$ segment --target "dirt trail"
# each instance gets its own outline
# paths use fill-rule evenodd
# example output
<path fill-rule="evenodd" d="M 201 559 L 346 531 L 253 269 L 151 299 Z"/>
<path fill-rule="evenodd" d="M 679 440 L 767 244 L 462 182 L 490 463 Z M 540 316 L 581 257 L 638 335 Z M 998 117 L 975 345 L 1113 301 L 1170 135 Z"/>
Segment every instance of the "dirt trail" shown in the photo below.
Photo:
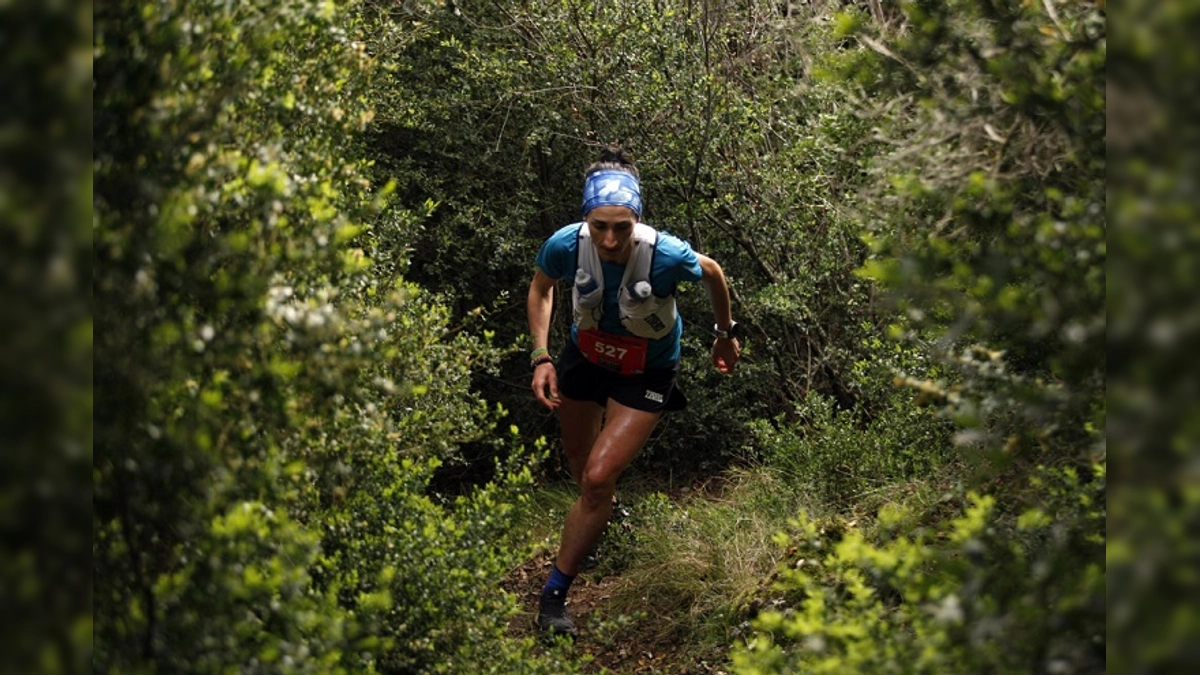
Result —
<path fill-rule="evenodd" d="M 684 651 L 687 645 L 663 643 L 639 638 L 646 631 L 639 631 L 636 624 L 622 629 L 616 636 L 599 634 L 595 627 L 598 622 L 616 620 L 618 612 L 610 607 L 609 599 L 622 582 L 620 577 L 608 576 L 596 581 L 585 571 L 576 580 L 570 592 L 568 606 L 580 634 L 573 649 L 581 662 L 588 654 L 594 659 L 583 669 L 589 673 L 611 672 L 618 674 L 725 675 L 725 671 L 704 661 L 697 663 Z M 535 635 L 534 625 L 540 591 L 550 572 L 554 555 L 551 550 L 535 556 L 512 571 L 502 584 L 504 588 L 518 597 L 522 610 L 509 624 L 510 633 L 518 636 Z"/>

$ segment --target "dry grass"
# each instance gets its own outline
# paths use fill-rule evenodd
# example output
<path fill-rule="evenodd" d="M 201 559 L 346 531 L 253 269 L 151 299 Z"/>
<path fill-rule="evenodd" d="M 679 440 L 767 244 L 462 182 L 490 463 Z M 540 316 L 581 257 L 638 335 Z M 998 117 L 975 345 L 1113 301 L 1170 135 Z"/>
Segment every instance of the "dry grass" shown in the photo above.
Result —
<path fill-rule="evenodd" d="M 741 471 L 733 473 L 719 495 L 693 495 L 671 503 L 652 494 L 634 506 L 636 543 L 629 552 L 631 561 L 613 590 L 613 609 L 623 613 L 645 612 L 647 618 L 639 628 L 661 641 L 719 642 L 727 646 L 733 629 L 745 619 L 745 607 L 764 589 L 784 553 L 772 539 L 802 507 L 800 496 L 790 492 L 766 471 Z"/>

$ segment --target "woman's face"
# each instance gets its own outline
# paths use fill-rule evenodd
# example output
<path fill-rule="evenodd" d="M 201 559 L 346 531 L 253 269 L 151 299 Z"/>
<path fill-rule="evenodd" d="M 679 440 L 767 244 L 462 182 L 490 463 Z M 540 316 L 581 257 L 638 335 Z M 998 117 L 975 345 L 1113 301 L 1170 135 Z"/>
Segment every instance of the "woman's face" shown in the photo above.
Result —
<path fill-rule="evenodd" d="M 628 261 L 632 248 L 632 236 L 637 217 L 629 207 L 608 205 L 593 208 L 585 218 L 593 242 L 602 261 L 623 264 Z"/>

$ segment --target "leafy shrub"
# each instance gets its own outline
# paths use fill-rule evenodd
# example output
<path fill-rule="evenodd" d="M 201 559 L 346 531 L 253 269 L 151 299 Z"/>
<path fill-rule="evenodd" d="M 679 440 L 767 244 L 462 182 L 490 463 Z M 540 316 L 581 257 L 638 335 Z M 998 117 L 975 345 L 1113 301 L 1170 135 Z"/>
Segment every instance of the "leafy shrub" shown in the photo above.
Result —
<path fill-rule="evenodd" d="M 742 672 L 1088 672 L 1104 670 L 1105 369 L 1104 70 L 1106 44 L 1103 9 L 1089 4 L 1055 8 L 1008 2 L 902 3 L 905 23 L 895 34 L 885 25 L 857 24 L 864 56 L 845 65 L 893 110 L 881 119 L 880 137 L 897 147 L 869 165 L 876 179 L 860 199 L 871 254 L 859 274 L 882 282 L 901 311 L 890 332 L 914 345 L 928 344 L 938 371 L 900 379 L 960 427 L 954 438 L 966 459 L 982 458 L 983 474 L 963 477 L 978 487 L 963 518 L 941 525 L 938 512 L 881 511 L 878 530 L 867 533 L 801 520 L 796 557 L 782 586 L 793 594 L 792 610 L 765 614 L 756 625 L 773 634 L 736 655 Z"/>
<path fill-rule="evenodd" d="M 1 648 L 7 669 L 13 672 L 84 672 L 91 657 L 93 620 L 92 575 L 79 561 L 89 557 L 92 539 L 80 526 L 92 509 L 87 480 L 92 466 L 93 387 L 93 311 L 89 257 L 92 245 L 90 148 L 92 135 L 90 36 L 92 32 L 92 8 L 70 3 L 10 3 L 0 9 L 6 55 L 0 86 L 6 93 L 0 120 L 0 230 L 0 306 L 0 433 L 5 448 L 0 455 L 0 540 L 5 542 L 0 567 L 0 603 L 15 620 L 6 622 Z"/>
<path fill-rule="evenodd" d="M 1022 3 L 965 1 L 952 3 L 903 2 L 907 29 L 891 35 L 882 27 L 863 27 L 861 36 L 876 57 L 855 63 L 877 74 L 876 95 L 898 105 L 881 125 L 881 132 L 897 141 L 897 149 L 870 164 L 875 179 L 860 202 L 871 253 L 859 274 L 882 282 L 902 314 L 891 328 L 893 336 L 932 344 L 932 355 L 945 370 L 938 380 L 911 373 L 907 383 L 924 390 L 972 433 L 960 437 L 1005 465 L 1015 459 L 1036 466 L 1045 451 L 1093 462 L 1103 421 L 1105 367 L 1105 93 L 1106 27 L 1103 7 L 1086 4 L 1067 5 L 1062 12 Z"/>
<path fill-rule="evenodd" d="M 1107 317 L 1106 450 L 1114 455 L 1114 489 L 1110 499 L 1107 571 L 1109 577 L 1108 672 L 1183 672 L 1196 668 L 1195 644 L 1200 643 L 1200 616 L 1193 610 L 1200 553 L 1194 533 L 1200 530 L 1200 495 L 1195 478 L 1195 450 L 1200 444 L 1197 385 L 1192 348 L 1200 328 L 1194 294 L 1200 249 L 1200 205 L 1194 183 L 1198 168 L 1193 138 L 1194 97 L 1174 85 L 1191 60 L 1190 36 L 1200 24 L 1200 7 L 1194 3 L 1159 5 L 1142 0 L 1110 8 L 1118 22 L 1135 28 L 1113 33 L 1114 58 L 1107 69 L 1107 149 L 1106 211 L 1113 224 L 1107 239 L 1115 254 L 1106 264 Z"/>
<path fill-rule="evenodd" d="M 818 503 L 836 507 L 845 507 L 861 502 L 873 491 L 900 483 L 927 479 L 950 459 L 949 426 L 929 409 L 915 405 L 909 396 L 895 394 L 890 405 L 877 411 L 874 418 L 864 424 L 854 411 L 839 410 L 831 398 L 811 393 L 790 418 L 780 417 L 773 421 L 760 420 L 751 425 L 764 463 L 769 470 L 780 473 L 782 480 L 809 495 Z"/>
<path fill-rule="evenodd" d="M 370 617 L 377 626 L 375 634 L 387 647 L 380 652 L 379 667 L 383 672 L 515 672 L 522 667 L 537 672 L 538 661 L 528 655 L 528 645 L 507 640 L 507 621 L 515 610 L 513 599 L 499 592 L 496 586 L 525 550 L 511 534 L 515 492 L 532 481 L 528 458 L 498 469 L 497 481 L 441 506 L 426 496 L 425 489 L 439 462 L 406 459 L 366 468 L 369 479 L 321 519 L 326 531 L 323 556 L 317 566 L 318 574 L 339 589 L 344 604 L 357 608 L 359 616 Z M 390 603 L 370 602 L 374 597 L 387 598 Z"/>
<path fill-rule="evenodd" d="M 838 37 L 798 5 L 630 1 L 617 3 L 534 1 L 509 8 L 485 2 L 369 4 L 362 11 L 366 46 L 386 70 L 371 93 L 379 114 L 369 133 L 378 177 L 396 180 L 398 194 L 414 202 L 432 198 L 439 206 L 421 228 L 400 235 L 379 231 L 379 238 L 414 250 L 410 279 L 432 290 L 450 292 L 456 318 L 478 307 L 492 308 L 488 326 L 506 343 L 525 339 L 524 294 L 538 244 L 556 228 L 576 219 L 581 173 L 600 143 L 622 141 L 636 154 L 647 194 L 647 222 L 675 234 L 721 262 L 733 284 L 736 316 L 749 328 L 747 356 L 736 378 L 721 377 L 709 365 L 711 309 L 703 290 L 688 288 L 680 295 L 685 322 L 684 386 L 703 394 L 650 446 L 644 460 L 691 470 L 708 470 L 738 457 L 748 421 L 787 412 L 811 390 L 833 395 L 844 408 L 878 402 L 852 374 L 862 338 L 876 322 L 872 284 L 853 276 L 865 253 L 850 204 L 867 176 L 862 164 L 879 149 L 872 139 L 872 121 L 838 77 L 809 77 L 845 59 Z M 502 403 L 522 430 L 541 430 L 546 417 L 528 398 L 526 359 L 505 360 L 498 377 L 480 378 L 482 395 Z M 565 338 L 557 321 L 551 343 L 560 346 Z"/>
<path fill-rule="evenodd" d="M 500 351 L 472 326 L 450 326 L 450 311 L 439 298 L 403 279 L 405 251 L 389 249 L 376 229 L 416 227 L 429 204 L 389 205 L 391 186 L 374 183 L 355 143 L 372 116 L 363 94 L 374 73 L 373 63 L 348 29 L 348 14 L 335 3 L 287 2 L 109 3 L 97 8 L 95 42 L 96 91 L 93 280 L 97 309 L 93 556 L 96 672 L 301 672 L 565 672 L 570 666 L 535 658 L 530 643 L 510 640 L 504 630 L 513 603 L 497 586 L 514 553 L 506 547 L 510 505 L 530 479 L 528 464 L 540 458 L 493 434 L 499 411 L 471 393 L 471 375 L 494 367 Z M 429 495 L 430 472 L 464 443 L 486 441 L 513 460 L 498 468 L 494 482 L 447 504 Z"/>
<path fill-rule="evenodd" d="M 778 586 L 788 599 L 786 608 L 764 612 L 752 623 L 758 633 L 732 655 L 738 673 L 810 672 L 814 673 L 1095 672 L 1104 671 L 1105 613 L 1104 531 L 1105 525 L 1105 467 L 1095 465 L 1086 476 L 1069 469 L 1041 469 L 1034 478 L 1033 495 L 1043 502 L 1018 514 L 1008 513 L 992 497 L 973 494 L 962 516 L 933 531 L 914 527 L 913 513 L 896 504 L 882 508 L 877 528 L 867 533 L 838 520 L 820 521 L 801 515 L 792 533 L 779 536 L 780 545 L 793 547 Z"/>
<path fill-rule="evenodd" d="M 220 672 L 237 657 L 241 673 L 351 673 L 346 665 L 364 666 L 357 660 L 357 653 L 376 651 L 375 641 L 355 619 L 355 613 L 338 605 L 335 589 L 323 589 L 312 579 L 310 571 L 320 555 L 320 538 L 262 503 L 243 502 L 231 504 L 226 514 L 218 515 L 194 544 L 195 557 L 189 556 L 178 570 L 159 579 L 154 593 L 159 607 L 132 606 L 132 613 L 161 612 L 161 630 L 154 636 L 156 649 L 170 649 L 171 660 L 196 672 Z M 388 604 L 387 595 L 360 599 L 361 605 Z"/>

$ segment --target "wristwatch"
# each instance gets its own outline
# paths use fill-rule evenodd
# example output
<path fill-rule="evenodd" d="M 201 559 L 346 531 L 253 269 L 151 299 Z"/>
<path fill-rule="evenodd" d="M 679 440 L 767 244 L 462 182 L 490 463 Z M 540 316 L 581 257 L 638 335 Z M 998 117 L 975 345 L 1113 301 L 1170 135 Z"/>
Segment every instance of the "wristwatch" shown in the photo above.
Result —
<path fill-rule="evenodd" d="M 740 339 L 744 335 L 740 325 L 735 321 L 733 321 L 728 329 L 724 330 L 721 329 L 718 324 L 714 324 L 712 331 L 713 337 L 724 339 Z"/>

